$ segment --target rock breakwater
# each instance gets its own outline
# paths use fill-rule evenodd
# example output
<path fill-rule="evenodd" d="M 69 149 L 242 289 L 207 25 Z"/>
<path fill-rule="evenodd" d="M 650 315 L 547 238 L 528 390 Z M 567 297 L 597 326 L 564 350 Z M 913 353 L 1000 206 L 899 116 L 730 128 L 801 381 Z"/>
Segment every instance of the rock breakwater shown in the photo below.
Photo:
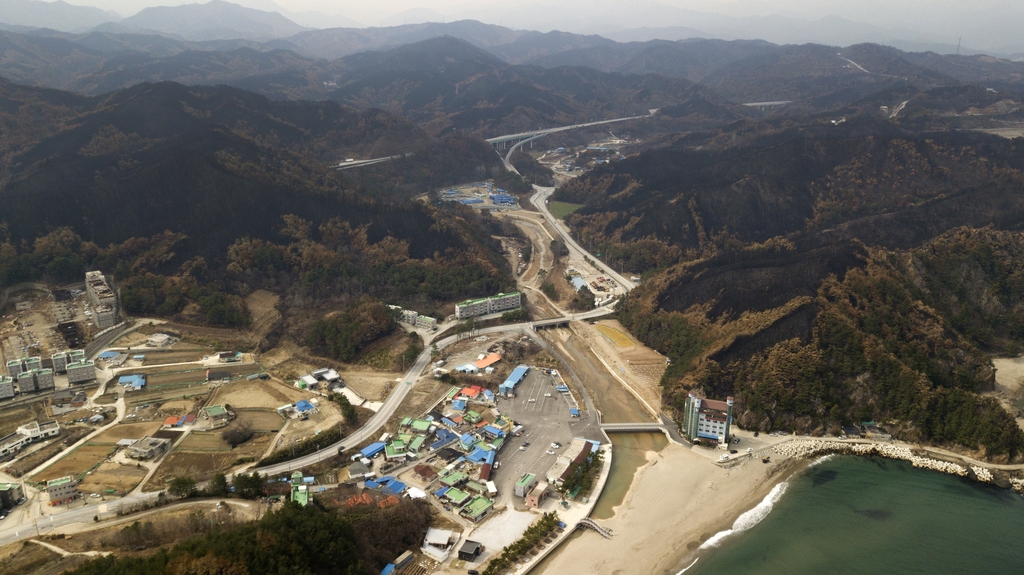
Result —
<path fill-rule="evenodd" d="M 915 467 L 927 469 L 960 476 L 969 476 L 968 469 L 964 466 L 940 460 L 915 455 L 909 447 L 900 445 L 876 443 L 851 443 L 823 440 L 795 440 L 772 447 L 774 452 L 783 455 L 808 458 L 830 454 L 843 454 L 865 456 L 878 456 L 907 461 Z M 984 472 L 991 481 L 991 474 L 983 468 L 977 468 Z M 981 474 L 975 471 L 980 480 Z"/>

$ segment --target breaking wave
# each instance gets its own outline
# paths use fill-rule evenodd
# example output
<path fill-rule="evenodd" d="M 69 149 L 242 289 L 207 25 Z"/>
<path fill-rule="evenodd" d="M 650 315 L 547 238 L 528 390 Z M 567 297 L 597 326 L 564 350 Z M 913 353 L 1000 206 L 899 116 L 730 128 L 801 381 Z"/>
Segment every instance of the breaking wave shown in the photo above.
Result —
<path fill-rule="evenodd" d="M 788 488 L 788 482 L 784 482 L 775 486 L 757 506 L 739 516 L 734 523 L 731 528 L 717 533 L 700 546 L 699 551 L 717 547 L 725 539 L 735 534 L 748 530 L 763 520 L 770 512 Z"/>

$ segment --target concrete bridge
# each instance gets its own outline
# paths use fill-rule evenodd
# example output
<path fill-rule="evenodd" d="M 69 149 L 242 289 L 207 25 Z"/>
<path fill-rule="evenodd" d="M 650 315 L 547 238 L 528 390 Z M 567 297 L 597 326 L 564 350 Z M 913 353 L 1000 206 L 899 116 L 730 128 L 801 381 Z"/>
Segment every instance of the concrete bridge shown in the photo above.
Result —
<path fill-rule="evenodd" d="M 602 423 L 601 428 L 607 433 L 623 433 L 646 432 L 660 432 L 669 435 L 669 431 L 664 424 L 653 422 L 637 422 L 635 423 Z"/>

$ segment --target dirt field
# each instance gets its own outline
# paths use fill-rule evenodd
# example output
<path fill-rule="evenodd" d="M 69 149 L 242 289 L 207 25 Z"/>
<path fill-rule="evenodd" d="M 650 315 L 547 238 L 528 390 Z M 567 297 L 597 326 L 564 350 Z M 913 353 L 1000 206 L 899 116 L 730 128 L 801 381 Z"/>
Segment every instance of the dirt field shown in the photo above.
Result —
<path fill-rule="evenodd" d="M 661 393 L 660 380 L 667 366 L 664 356 L 632 339 L 628 332 L 617 320 L 601 320 L 592 326 L 579 322 L 573 324 L 574 330 L 581 335 L 608 364 L 618 377 L 622 377 L 656 409 L 660 409 L 661 401 Z M 619 342 L 613 343 L 609 334 L 618 334 Z M 619 345 L 628 339 L 630 344 Z"/>
<path fill-rule="evenodd" d="M 254 340 L 259 341 L 273 328 L 282 317 L 277 307 L 281 297 L 276 294 L 265 290 L 256 290 L 244 299 L 251 316 L 250 331 Z"/>
<path fill-rule="evenodd" d="M 143 349 L 137 350 L 140 354 L 146 355 L 142 365 L 147 366 L 200 361 L 204 357 L 216 351 L 209 347 L 197 350 L 196 349 L 183 351 Z"/>
<path fill-rule="evenodd" d="M 237 418 L 235 420 L 240 422 L 245 421 L 249 422 L 253 429 L 257 431 L 276 432 L 284 425 L 284 419 L 273 410 L 249 409 L 240 409 L 235 411 Z"/>
<path fill-rule="evenodd" d="M 160 424 L 155 422 L 144 422 L 142 423 L 119 424 L 104 432 L 89 441 L 90 443 L 101 444 L 113 444 L 122 439 L 139 439 L 145 436 L 151 436 L 154 432 L 160 428 Z"/>
<path fill-rule="evenodd" d="M 15 431 L 18 426 L 37 420 L 47 420 L 45 413 L 45 407 L 42 398 L 38 399 L 40 400 L 1 409 L 0 410 L 0 436 L 5 436 Z"/>
<path fill-rule="evenodd" d="M 82 480 L 79 486 L 80 491 L 88 493 L 102 493 L 107 489 L 115 489 L 119 494 L 131 491 L 144 479 L 149 469 L 138 465 L 128 465 L 112 462 L 105 462 L 94 472 L 86 475 Z"/>
<path fill-rule="evenodd" d="M 217 471 L 225 471 L 230 468 L 231 464 L 242 455 L 234 452 L 189 452 L 176 450 L 166 457 L 156 472 L 142 490 L 147 491 L 156 491 L 165 489 L 167 481 L 176 476 L 189 476 L 200 482 L 209 480 Z"/>
<path fill-rule="evenodd" d="M 61 563 L 61 557 L 56 553 L 39 545 L 25 541 L 12 544 L 0 549 L 0 575 L 28 575 Z M 73 568 L 73 564 L 68 563 L 67 568 Z"/>
<path fill-rule="evenodd" d="M 270 380 L 261 380 L 249 381 L 241 379 L 219 387 L 211 400 L 211 404 L 227 404 L 235 408 L 260 408 L 275 409 L 282 405 L 309 398 L 310 394 L 296 388 L 287 386 Z"/>
<path fill-rule="evenodd" d="M 227 451 L 231 449 L 225 441 L 221 438 L 221 430 L 210 432 L 192 431 L 177 448 L 183 451 Z"/>
<path fill-rule="evenodd" d="M 31 477 L 31 481 L 38 482 L 45 481 L 70 475 L 78 475 L 85 472 L 104 459 L 113 451 L 115 446 L 110 444 L 96 444 L 89 442 L 76 449 L 42 471 Z"/>
<path fill-rule="evenodd" d="M 346 385 L 361 396 L 370 401 L 383 401 L 387 396 L 386 390 L 395 384 L 399 378 L 395 373 L 353 368 L 339 372 Z"/>

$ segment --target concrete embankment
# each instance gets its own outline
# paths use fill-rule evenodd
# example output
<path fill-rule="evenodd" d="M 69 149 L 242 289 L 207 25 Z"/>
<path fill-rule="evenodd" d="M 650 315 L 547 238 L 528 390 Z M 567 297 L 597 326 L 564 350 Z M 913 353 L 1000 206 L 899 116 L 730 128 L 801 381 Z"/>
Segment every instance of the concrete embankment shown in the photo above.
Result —
<path fill-rule="evenodd" d="M 915 455 L 909 446 L 879 443 L 856 443 L 822 440 L 795 440 L 774 446 L 771 450 L 781 455 L 810 458 L 831 454 L 841 454 L 867 456 L 878 456 L 910 462 L 915 467 L 932 470 L 963 477 L 969 477 L 983 483 L 997 483 L 995 475 L 988 469 L 977 465 L 964 465 L 932 458 Z M 1024 479 L 1008 478 L 1008 484 L 1017 491 L 1024 493 Z"/>

